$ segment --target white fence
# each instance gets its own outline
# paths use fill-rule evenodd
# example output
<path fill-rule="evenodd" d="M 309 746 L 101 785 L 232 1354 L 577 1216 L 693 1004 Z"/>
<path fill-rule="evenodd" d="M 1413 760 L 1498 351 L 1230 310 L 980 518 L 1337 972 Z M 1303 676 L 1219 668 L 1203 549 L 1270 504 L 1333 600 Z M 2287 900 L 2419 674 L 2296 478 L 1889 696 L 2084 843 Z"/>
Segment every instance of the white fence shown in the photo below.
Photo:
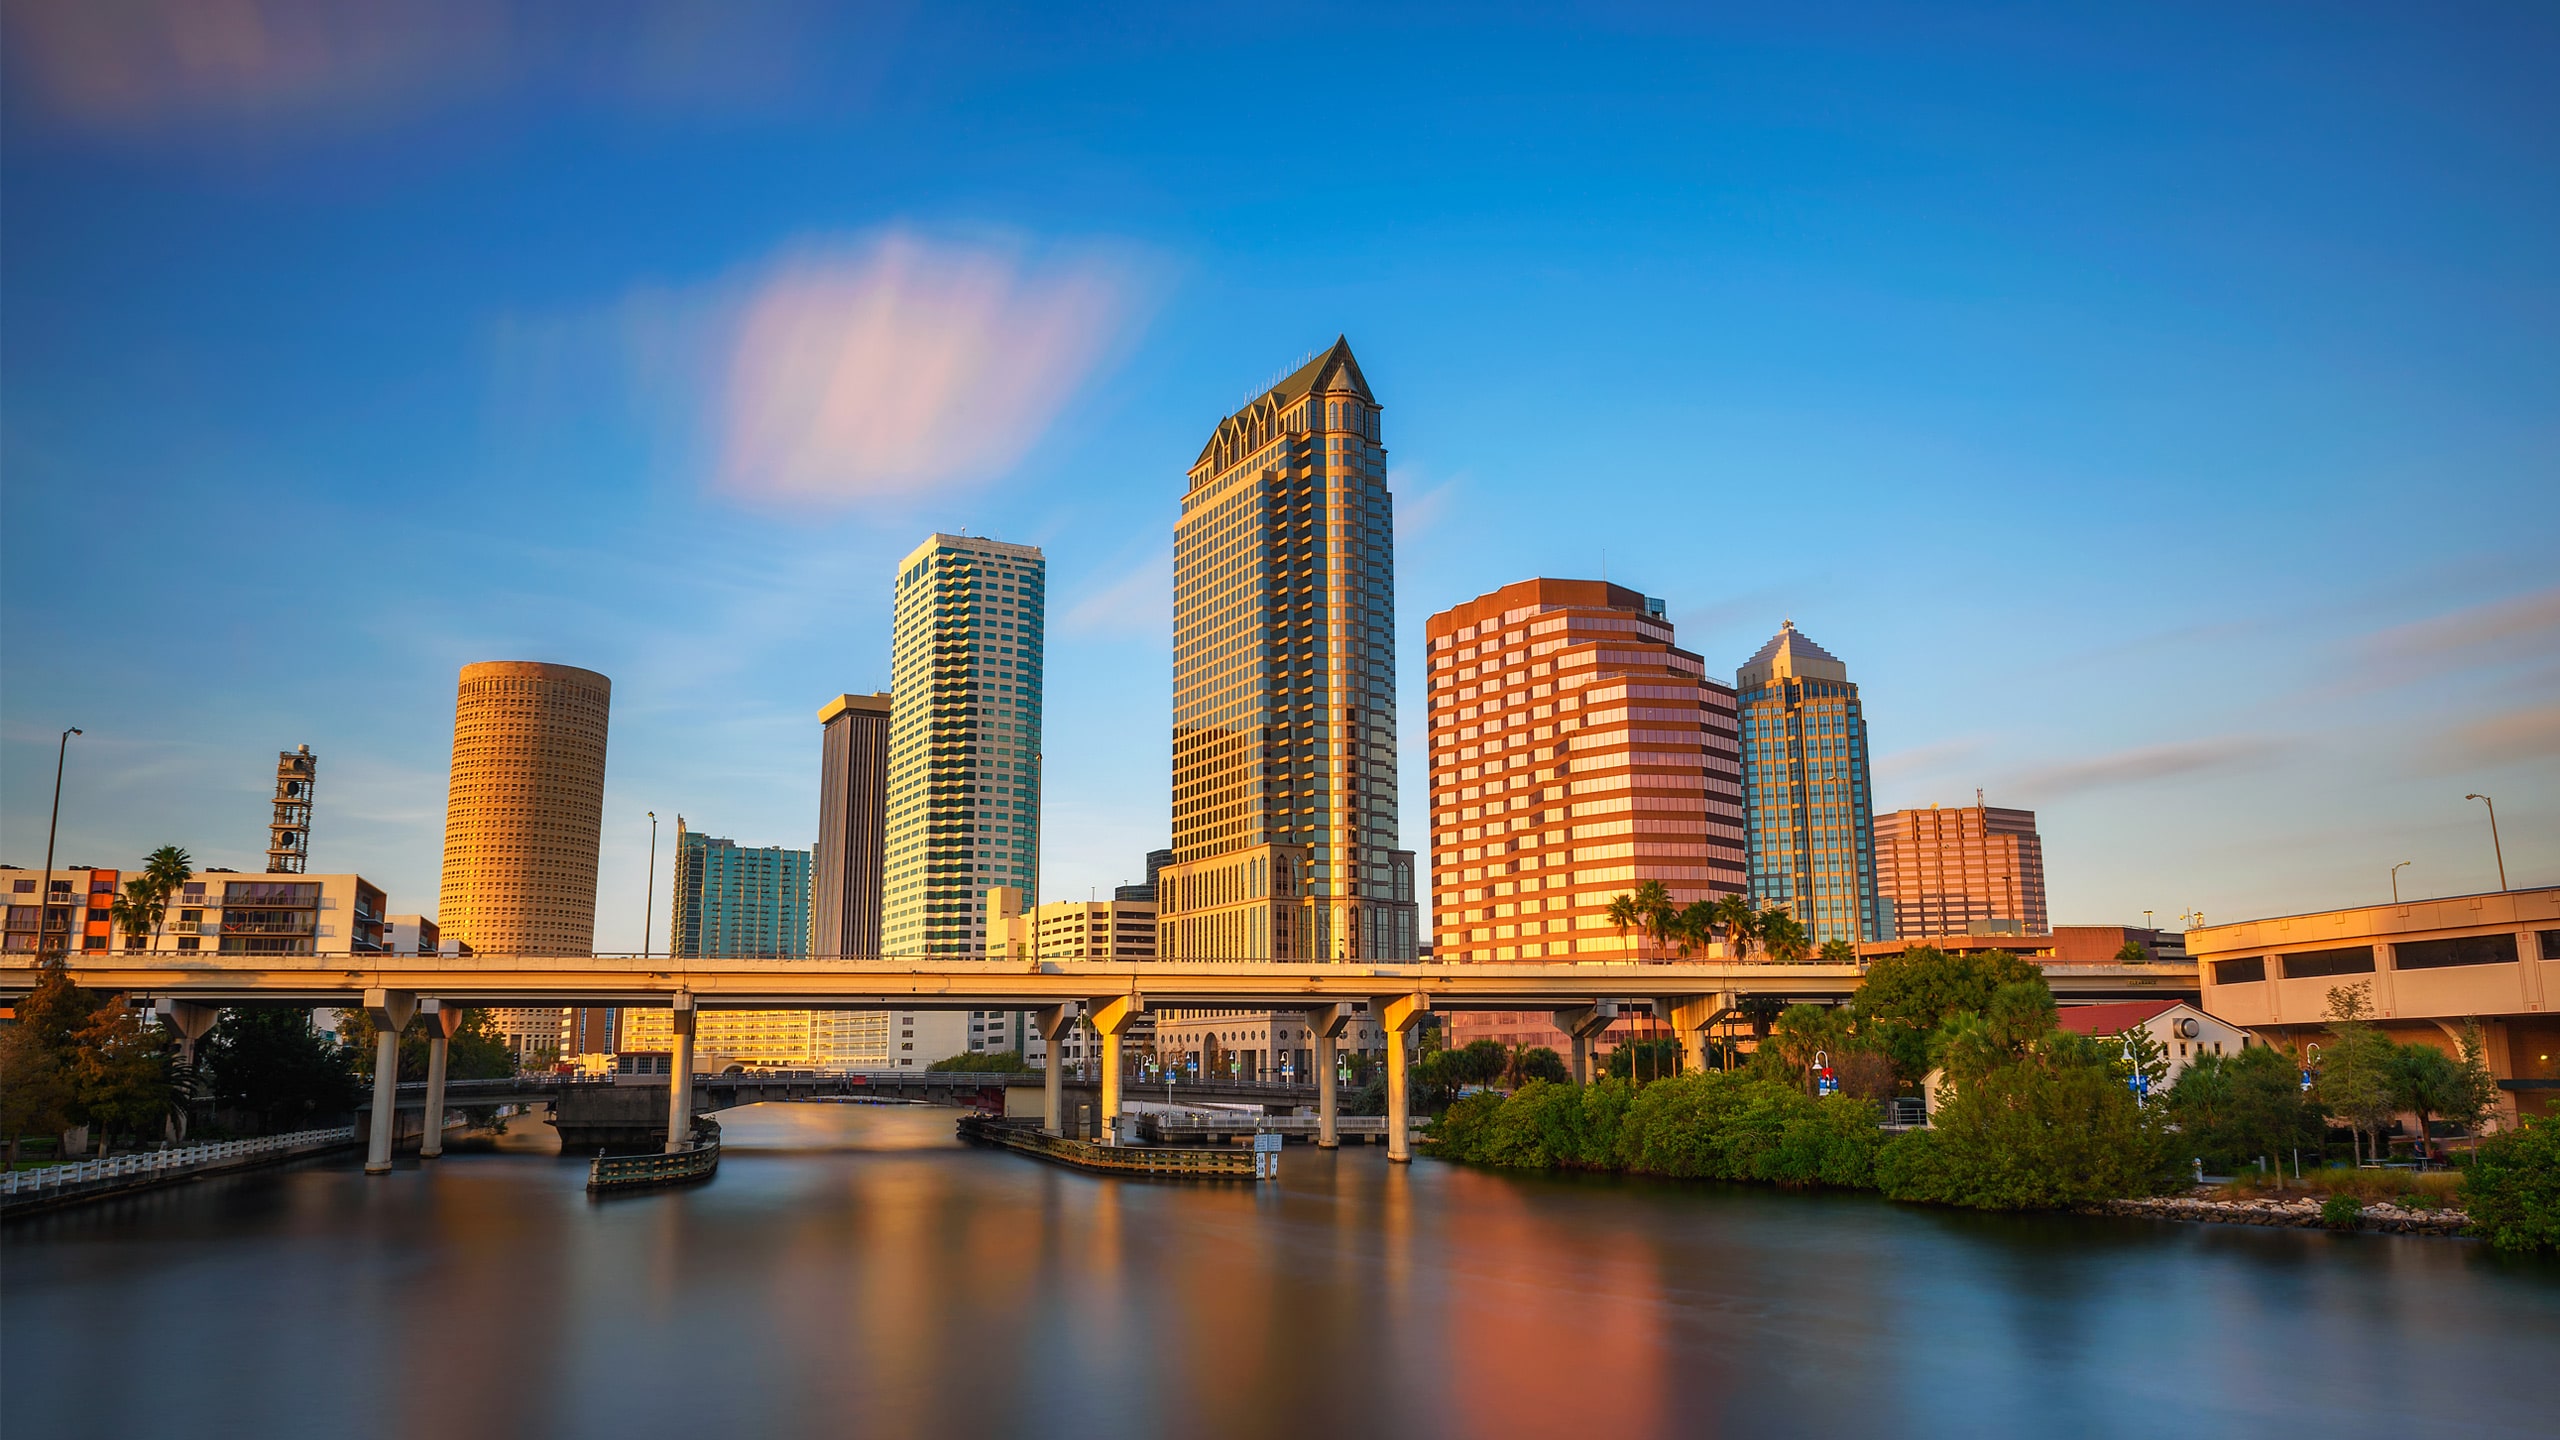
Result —
<path fill-rule="evenodd" d="M 347 1126 L 249 1139 L 207 1143 L 13 1172 L 0 1179 L 0 1198 L 35 1197 L 123 1183 L 136 1178 L 169 1176 L 208 1168 L 250 1157 L 317 1149 L 354 1141 L 356 1128 Z"/>

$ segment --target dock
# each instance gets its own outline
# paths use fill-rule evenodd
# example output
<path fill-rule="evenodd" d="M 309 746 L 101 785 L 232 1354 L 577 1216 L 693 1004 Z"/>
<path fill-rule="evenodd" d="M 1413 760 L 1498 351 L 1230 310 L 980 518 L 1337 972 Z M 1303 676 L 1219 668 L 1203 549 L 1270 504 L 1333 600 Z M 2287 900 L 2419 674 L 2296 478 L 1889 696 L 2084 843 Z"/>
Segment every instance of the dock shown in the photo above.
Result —
<path fill-rule="evenodd" d="M 1166 1179 L 1232 1180 L 1255 1181 L 1265 1167 L 1255 1151 L 1224 1146 L 1207 1148 L 1142 1145 L 1107 1146 L 1091 1141 L 1049 1135 L 1034 1123 L 972 1113 L 957 1122 L 962 1138 L 1092 1172 Z"/>

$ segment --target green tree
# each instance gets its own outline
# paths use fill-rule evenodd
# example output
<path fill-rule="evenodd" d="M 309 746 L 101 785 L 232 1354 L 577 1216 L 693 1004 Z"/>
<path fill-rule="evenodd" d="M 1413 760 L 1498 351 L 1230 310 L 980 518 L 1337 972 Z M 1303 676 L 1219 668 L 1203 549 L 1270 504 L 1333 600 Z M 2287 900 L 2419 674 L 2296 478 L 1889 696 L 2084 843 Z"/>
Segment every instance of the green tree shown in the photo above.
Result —
<path fill-rule="evenodd" d="M 1964 1081 L 1940 1108 L 1932 1129 L 1909 1132 L 1885 1144 L 1875 1163 L 1879 1186 L 1892 1198 L 1991 1209 L 2063 1208 L 2155 1191 L 2166 1180 L 2169 1153 L 2158 1113 L 2139 1105 L 2098 1053 L 2075 1036 L 2056 1035 L 2021 1056 Z"/>
<path fill-rule="evenodd" d="M 1751 946 L 1759 936 L 1761 916 L 1747 896 L 1736 894 L 1723 897 L 1716 904 L 1718 924 L 1731 948 L 1736 962 L 1747 959 Z"/>
<path fill-rule="evenodd" d="M 2150 951 L 2137 941 L 2127 941 L 2118 950 L 2113 957 L 2116 963 L 2126 965 L 2136 965 L 2149 963 L 2152 957 Z"/>
<path fill-rule="evenodd" d="M 2366 1135 L 2377 1138 L 2397 1109 L 2395 1044 L 2367 1019 L 2366 985 L 2335 987 L 2328 992 L 2329 1042 L 2321 1051 L 2315 1090 L 2326 1112 L 2352 1130 L 2359 1164 L 2366 1157 Z"/>
<path fill-rule="evenodd" d="M 1810 937 L 1805 927 L 1791 915 L 1783 911 L 1773 910 L 1763 915 L 1758 922 L 1758 929 L 1764 952 L 1771 963 L 1790 964 L 1803 963 L 1812 952 Z"/>
<path fill-rule="evenodd" d="M 2432 1045 L 2416 1043 L 2393 1048 L 2391 1076 L 2394 1108 L 2415 1113 L 2420 1156 L 2425 1155 L 2430 1121 L 2464 1104 L 2466 1089 L 2461 1067 L 2452 1056 Z"/>
<path fill-rule="evenodd" d="M 148 877 L 138 875 L 125 881 L 120 892 L 112 900 L 109 908 L 111 922 L 125 935 L 127 948 L 131 950 L 143 949 L 151 936 L 155 934 L 165 915 L 165 898 Z"/>
<path fill-rule="evenodd" d="M 2166 1099 L 2170 1068 L 2165 1048 L 2146 1026 L 2137 1025 L 2104 1039 L 2116 1048 L 2115 1073 L 2129 1084 L 2137 1073 L 2145 1082 L 2139 1093 L 2148 1102 Z"/>
<path fill-rule="evenodd" d="M 1834 939 L 1823 943 L 1819 950 L 1818 957 L 1823 964 L 1855 965 L 1859 959 L 1856 946 L 1847 940 Z"/>
<path fill-rule="evenodd" d="M 95 1011 L 77 1036 L 78 1049 L 73 1074 L 75 1114 L 97 1127 L 97 1153 L 104 1155 L 115 1132 L 142 1134 L 159 1125 L 184 1102 L 183 1080 L 173 1074 L 174 1047 L 164 1026 L 143 1023 L 119 995 Z"/>
<path fill-rule="evenodd" d="M 1562 1057 L 1551 1047 L 1514 1045 L 1508 1055 L 1504 1080 L 1515 1087 L 1522 1087 L 1533 1081 L 1543 1080 L 1552 1083 L 1570 1082 L 1570 1069 Z"/>
<path fill-rule="evenodd" d="M 1616 931 L 1621 941 L 1625 941 L 1631 930 L 1641 935 L 1645 917 L 1634 893 L 1622 893 L 1609 901 L 1604 911 L 1604 917 Z M 1640 947 L 1637 958 L 1641 958 Z"/>
<path fill-rule="evenodd" d="M 517 1064 L 487 1010 L 466 1009 L 454 1034 L 447 1041 L 447 1080 L 508 1078 L 517 1072 Z M 371 1080 L 378 1050 L 379 1028 L 370 1011 L 358 1007 L 340 1011 L 338 1034 L 360 1078 Z M 398 1052 L 398 1079 L 403 1082 L 422 1082 L 427 1076 L 434 1022 L 422 1011 L 402 1030 Z"/>
<path fill-rule="evenodd" d="M 1640 1083 L 1667 1078 L 1680 1073 L 1683 1059 L 1683 1051 L 1679 1040 L 1668 1037 L 1632 1038 L 1616 1045 L 1609 1054 L 1606 1070 L 1609 1076 L 1629 1079 Z"/>
<path fill-rule="evenodd" d="M 1850 1005 L 1857 1030 L 1893 1060 L 1903 1081 L 1917 1081 L 1928 1068 L 1931 1038 L 1950 1016 L 1963 1012 L 1988 1013 L 1994 994 L 2002 985 L 2027 984 L 2043 989 L 2049 1006 L 2050 993 L 2037 966 L 2003 950 L 1957 955 L 1922 945 L 1872 963 Z"/>
<path fill-rule="evenodd" d="M 2460 1035 L 2461 1055 L 2458 1064 L 2459 1082 L 2447 1101 L 2442 1117 L 2476 1139 L 2480 1126 L 2496 1106 L 2499 1088 L 2486 1060 L 2485 1034 L 2477 1023 L 2467 1023 Z"/>
<path fill-rule="evenodd" d="M 359 1102 L 363 1091 L 350 1050 L 314 1025 L 307 1008 L 227 1008 L 201 1046 L 201 1068 L 219 1105 L 255 1115 L 263 1132 L 287 1131 L 352 1110 Z"/>
<path fill-rule="evenodd" d="M 2280 1165 L 2284 1156 L 2296 1147 L 2317 1146 L 2322 1130 L 2321 1115 L 2300 1089 L 2295 1064 L 2286 1053 L 2265 1045 L 2252 1045 L 2232 1054 L 2209 1052 L 2195 1056 L 2168 1092 L 2168 1116 L 2180 1129 L 2181 1145 L 2216 1171 L 2232 1171 L 2262 1156 Z"/>
<path fill-rule="evenodd" d="M 4 1032 L 10 1049 L 1 1076 L 9 1082 L 0 1099 L 6 1106 L 13 1166 L 23 1133 L 67 1130 L 81 1122 L 77 1089 L 78 1038 L 97 1008 L 100 998 L 71 984 L 65 958 L 57 952 L 39 960 L 32 990 L 15 1005 L 17 1021 Z"/>
<path fill-rule="evenodd" d="M 1837 1008 L 1798 1003 L 1782 1012 L 1754 1056 L 1753 1069 L 1763 1078 L 1787 1083 L 1809 1094 L 1813 1092 L 1816 1056 L 1821 1055 L 1837 1062 L 1849 1052 L 1851 1039 L 1847 1014 Z"/>
<path fill-rule="evenodd" d="M 932 1072 L 992 1073 L 1026 1073 L 1030 1068 L 1019 1051 L 1008 1050 L 999 1052 L 973 1052 L 957 1054 L 930 1063 L 926 1068 Z"/>
<path fill-rule="evenodd" d="M 0 1133 L 7 1134 L 7 1167 L 13 1171 L 19 1162 L 23 1138 L 27 1133 L 56 1133 L 69 1127 L 73 1092 L 70 1073 L 63 1055 L 47 1047 L 36 1032 L 22 1024 L 0 1028 Z"/>
<path fill-rule="evenodd" d="M 2476 1145 L 2463 1187 L 2463 1199 L 2471 1230 L 2500 1250 L 2521 1251 L 2560 1249 L 2560 1117 L 2526 1117 L 2519 1127 L 2490 1136 Z"/>
<path fill-rule="evenodd" d="M 1717 906 L 1715 900 L 1702 898 L 1678 910 L 1673 920 L 1672 931 L 1680 953 L 1685 957 L 1694 949 L 1702 953 L 1715 941 L 1719 926 Z"/>

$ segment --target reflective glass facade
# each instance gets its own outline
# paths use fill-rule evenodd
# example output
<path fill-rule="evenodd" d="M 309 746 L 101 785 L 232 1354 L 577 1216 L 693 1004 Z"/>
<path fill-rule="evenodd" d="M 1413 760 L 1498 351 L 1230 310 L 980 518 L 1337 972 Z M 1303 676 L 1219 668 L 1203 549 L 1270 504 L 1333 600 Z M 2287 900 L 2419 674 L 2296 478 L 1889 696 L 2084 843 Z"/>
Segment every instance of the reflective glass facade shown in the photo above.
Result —
<path fill-rule="evenodd" d="M 1738 672 L 1737 682 L 1750 894 L 1761 908 L 1783 907 L 1806 928 L 1815 946 L 1831 940 L 1858 941 L 1880 939 L 1868 742 L 1858 692 L 1841 663 L 1788 625 Z"/>

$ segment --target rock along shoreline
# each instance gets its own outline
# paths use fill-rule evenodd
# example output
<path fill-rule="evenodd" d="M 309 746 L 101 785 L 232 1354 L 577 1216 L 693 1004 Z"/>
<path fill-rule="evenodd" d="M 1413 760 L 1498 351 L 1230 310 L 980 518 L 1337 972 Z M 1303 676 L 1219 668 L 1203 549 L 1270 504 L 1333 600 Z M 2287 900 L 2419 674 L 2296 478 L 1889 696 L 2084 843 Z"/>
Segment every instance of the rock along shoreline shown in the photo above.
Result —
<path fill-rule="evenodd" d="M 2320 1200 L 2215 1200 L 2186 1197 L 2153 1197 L 2110 1201 L 2096 1207 L 2097 1213 L 2191 1222 L 2323 1229 Z M 2451 1237 L 2462 1235 L 2469 1222 L 2464 1211 L 2449 1209 L 2418 1210 L 2380 1202 L 2364 1206 L 2355 1229 L 2386 1233 Z"/>

